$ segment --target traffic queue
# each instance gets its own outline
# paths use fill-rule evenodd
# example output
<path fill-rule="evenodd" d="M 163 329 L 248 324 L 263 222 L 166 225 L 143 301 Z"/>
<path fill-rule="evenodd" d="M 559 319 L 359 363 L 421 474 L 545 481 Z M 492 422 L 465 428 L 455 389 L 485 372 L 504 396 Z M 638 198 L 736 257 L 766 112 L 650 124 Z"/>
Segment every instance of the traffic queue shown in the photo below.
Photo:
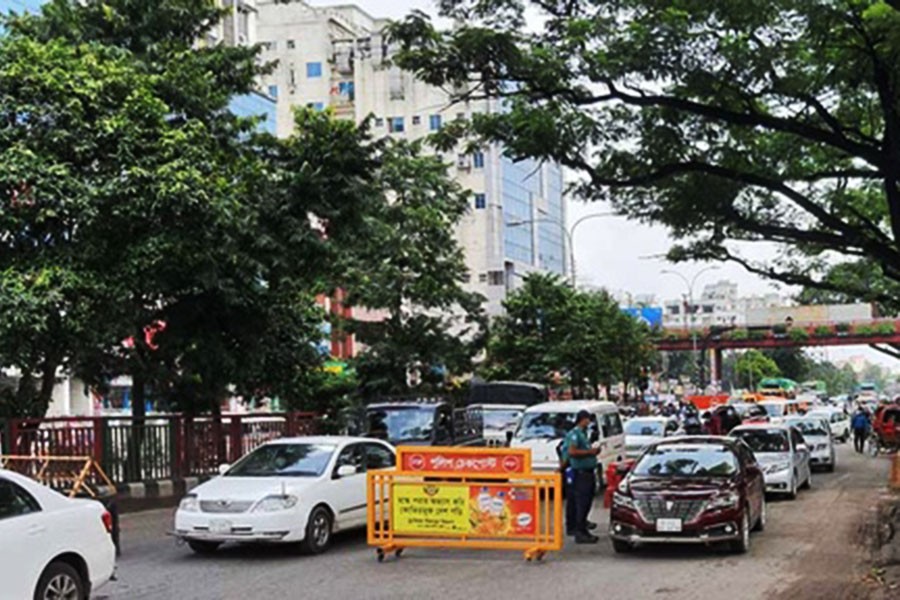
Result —
<path fill-rule="evenodd" d="M 169 534 L 198 554 L 213 554 L 225 544 L 284 544 L 312 555 L 327 551 L 336 532 L 370 526 L 374 519 L 386 527 L 396 525 L 388 497 L 375 506 L 366 473 L 407 472 L 421 457 L 409 449 L 448 449 L 446 465 L 494 465 L 483 476 L 439 474 L 415 480 L 424 506 L 446 502 L 454 517 L 443 524 L 466 539 L 528 536 L 550 523 L 542 548 L 552 548 L 564 533 L 580 544 L 596 544 L 606 532 L 616 553 L 630 552 L 649 544 L 725 544 L 738 553 L 748 552 L 752 533 L 767 527 L 767 500 L 775 495 L 793 499 L 813 485 L 814 470 L 834 471 L 836 464 L 835 445 L 851 438 L 851 421 L 842 408 L 814 402 L 799 409 L 788 400 L 730 403 L 701 412 L 687 402 L 635 417 L 612 402 L 593 400 L 550 401 L 538 392 L 522 397 L 511 392 L 459 407 L 442 399 L 384 400 L 368 405 L 347 435 L 290 437 L 271 440 L 251 450 L 233 464 L 220 466 L 218 475 L 192 489 L 180 500 Z M 68 499 L 11 472 L 0 470 L 0 536 L 18 553 L 16 564 L 28 559 L 28 590 L 67 590 L 82 598 L 114 576 L 115 556 L 111 544 L 84 543 L 111 529 L 108 514 L 95 502 Z M 610 507 L 607 524 L 590 520 L 600 491 Z M 528 459 L 522 470 L 506 473 L 503 451 Z M 876 414 L 881 432 L 886 431 L 885 421 L 900 416 L 900 406 L 889 405 Z M 558 503 L 561 527 L 553 526 L 550 508 L 542 517 L 543 504 Z M 534 494 L 514 478 L 542 480 Z M 405 448 L 412 462 L 398 466 L 398 451 Z M 448 483 L 449 497 L 442 500 L 440 483 Z M 555 498 L 551 481 L 555 476 L 561 493 Z M 493 452 L 492 458 L 470 458 Z M 0 560 L 0 569 L 12 562 Z"/>

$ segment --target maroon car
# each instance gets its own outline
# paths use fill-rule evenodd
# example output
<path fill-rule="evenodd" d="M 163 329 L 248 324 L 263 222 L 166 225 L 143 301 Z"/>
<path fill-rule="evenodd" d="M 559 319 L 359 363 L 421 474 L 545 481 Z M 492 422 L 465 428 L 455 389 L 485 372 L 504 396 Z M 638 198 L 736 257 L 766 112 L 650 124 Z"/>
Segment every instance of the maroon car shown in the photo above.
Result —
<path fill-rule="evenodd" d="M 654 543 L 705 543 L 728 542 L 735 552 L 744 553 L 749 549 L 751 529 L 761 530 L 765 527 L 766 515 L 763 473 L 749 448 L 739 440 L 714 436 L 693 436 L 662 441 L 647 448 L 622 481 L 613 495 L 609 531 L 616 553 L 630 551 L 635 544 Z"/>

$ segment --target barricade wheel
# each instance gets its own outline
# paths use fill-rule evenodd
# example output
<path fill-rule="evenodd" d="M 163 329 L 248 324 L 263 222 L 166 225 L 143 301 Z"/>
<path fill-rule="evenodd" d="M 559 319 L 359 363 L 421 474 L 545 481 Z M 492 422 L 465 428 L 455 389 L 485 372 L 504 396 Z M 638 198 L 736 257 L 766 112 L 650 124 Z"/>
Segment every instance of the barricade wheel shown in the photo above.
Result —
<path fill-rule="evenodd" d="M 400 548 L 396 550 L 395 555 L 397 558 L 401 557 L 402 554 L 404 549 L 402 548 Z"/>
<path fill-rule="evenodd" d="M 381 563 L 383 562 L 385 558 L 385 554 L 383 550 L 379 548 L 379 549 L 376 550 L 376 557 L 378 562 Z"/>

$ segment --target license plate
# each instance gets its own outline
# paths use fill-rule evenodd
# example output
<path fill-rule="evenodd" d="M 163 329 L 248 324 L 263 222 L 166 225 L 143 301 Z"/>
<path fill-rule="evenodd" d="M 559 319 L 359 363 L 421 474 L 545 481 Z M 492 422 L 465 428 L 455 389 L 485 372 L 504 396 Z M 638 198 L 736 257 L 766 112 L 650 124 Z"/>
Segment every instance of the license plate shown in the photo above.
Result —
<path fill-rule="evenodd" d="M 209 525 L 209 529 L 211 533 L 230 533 L 232 528 L 232 522 L 225 520 L 212 520 Z"/>
<path fill-rule="evenodd" d="M 656 520 L 656 530 L 659 532 L 682 532 L 682 519 L 661 518 Z"/>

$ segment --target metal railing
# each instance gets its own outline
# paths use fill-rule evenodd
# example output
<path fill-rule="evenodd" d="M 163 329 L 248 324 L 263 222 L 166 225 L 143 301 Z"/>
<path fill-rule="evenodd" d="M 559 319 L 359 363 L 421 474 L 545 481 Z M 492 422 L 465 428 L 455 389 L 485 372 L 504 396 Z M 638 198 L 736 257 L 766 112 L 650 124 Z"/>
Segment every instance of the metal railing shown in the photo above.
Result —
<path fill-rule="evenodd" d="M 142 419 L 116 416 L 106 417 L 62 417 L 38 419 L 12 419 L 0 422 L 0 453 L 23 456 L 91 456 L 116 484 L 216 474 L 219 464 L 232 462 L 265 442 L 285 436 L 313 434 L 317 429 L 317 419 L 314 413 L 290 412 L 286 413 L 226 414 L 217 419 L 211 416 L 191 417 L 176 414 L 150 415 Z"/>

